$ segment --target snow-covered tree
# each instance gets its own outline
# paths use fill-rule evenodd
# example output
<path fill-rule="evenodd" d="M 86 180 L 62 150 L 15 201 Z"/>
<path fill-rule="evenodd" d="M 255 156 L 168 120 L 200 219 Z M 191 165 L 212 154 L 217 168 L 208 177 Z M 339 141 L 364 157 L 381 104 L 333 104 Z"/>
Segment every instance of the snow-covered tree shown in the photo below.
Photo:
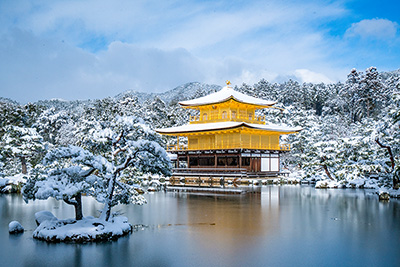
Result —
<path fill-rule="evenodd" d="M 142 120 L 132 116 L 125 116 L 123 117 L 118 117 L 113 121 L 99 125 L 96 128 L 92 129 L 84 142 L 86 147 L 90 150 L 104 156 L 109 162 L 113 164 L 113 172 L 108 175 L 107 180 L 108 187 L 107 192 L 107 197 L 102 215 L 105 220 L 109 219 L 111 212 L 111 208 L 118 203 L 126 203 L 130 201 L 126 198 L 127 190 L 126 184 L 132 181 L 132 176 L 148 173 L 153 174 L 157 174 L 170 175 L 170 161 L 165 151 L 159 144 L 160 140 L 159 136 L 147 127 Z"/>
<path fill-rule="evenodd" d="M 0 137 L 2 137 L 6 132 L 6 127 L 8 127 L 12 125 L 17 126 L 23 127 L 25 125 L 24 120 L 24 111 L 22 107 L 16 103 L 10 101 L 6 101 L 2 99 L 0 99 Z"/>
<path fill-rule="evenodd" d="M 98 190 L 91 193 L 99 201 L 105 204 L 102 214 L 102 219 L 109 220 L 111 213 L 111 208 L 119 203 L 123 204 L 132 203 L 141 204 L 146 201 L 138 192 L 135 177 L 144 174 L 155 174 L 170 175 L 170 161 L 165 151 L 160 145 L 161 140 L 158 135 L 148 128 L 141 119 L 131 116 L 118 116 L 110 121 L 93 121 L 83 120 L 79 127 L 75 129 L 81 148 L 71 147 L 57 149 L 46 156 L 45 164 L 56 162 L 60 159 L 67 159 L 69 164 L 59 166 L 43 175 L 35 177 L 28 183 L 32 189 L 25 192 L 35 192 L 28 195 L 32 198 L 37 198 L 35 188 L 46 187 L 47 183 L 42 181 L 47 174 L 48 180 L 71 185 L 76 184 L 74 194 L 67 196 L 56 191 L 43 197 L 61 197 L 71 203 L 76 203 L 81 193 L 85 193 L 92 185 L 88 184 L 88 180 L 95 181 Z M 98 178 L 93 179 L 94 175 Z"/>
<path fill-rule="evenodd" d="M 71 120 L 70 116 L 67 111 L 64 110 L 58 111 L 54 108 L 50 108 L 41 113 L 40 115 L 36 120 L 33 126 L 34 126 L 45 141 L 55 144 L 58 136 L 60 128 L 64 125 L 70 122 Z"/>
<path fill-rule="evenodd" d="M 105 177 L 111 173 L 113 166 L 107 160 L 100 156 L 95 156 L 91 153 L 81 148 L 73 146 L 57 148 L 47 153 L 43 161 L 45 168 L 38 168 L 35 173 L 31 175 L 23 189 L 23 196 L 25 201 L 39 199 L 45 199 L 52 197 L 58 200 L 62 200 L 66 203 L 74 206 L 76 220 L 80 220 L 83 218 L 82 207 L 82 194 L 94 197 L 99 201 L 103 203 L 106 198 L 106 190 L 107 186 Z"/>
<path fill-rule="evenodd" d="M 96 152 L 96 156 L 85 149 L 73 146 L 58 148 L 48 153 L 43 161 L 45 165 L 56 163 L 56 167 L 52 168 L 44 174 L 37 175 L 28 181 L 23 191 L 25 199 L 46 199 L 50 197 L 61 199 L 75 207 L 77 221 L 82 218 L 82 210 L 81 197 L 83 193 L 95 197 L 100 202 L 105 203 L 101 218 L 107 221 L 110 217 L 112 207 L 118 204 L 126 204 L 130 203 L 139 204 L 145 203 L 145 199 L 137 191 L 139 186 L 135 184 L 132 178 L 139 174 L 145 173 L 170 175 L 170 162 L 165 151 L 157 142 L 158 136 L 144 125 L 142 120 L 132 117 L 118 117 L 107 125 L 97 124 L 95 128 L 90 129 L 85 141 L 86 148 Z"/>
<path fill-rule="evenodd" d="M 4 176 L 4 168 L 3 170 L 5 163 L 4 165 L 3 159 L 4 159 L 2 155 L 0 153 L 0 178 Z"/>
<path fill-rule="evenodd" d="M 360 120 L 357 105 L 359 101 L 360 81 L 360 77 L 361 73 L 359 73 L 356 69 L 352 69 L 350 73 L 348 74 L 346 83 L 342 89 L 339 93 L 339 97 L 343 100 L 343 107 L 344 113 L 349 116 L 351 122 L 356 122 Z"/>
<path fill-rule="evenodd" d="M 381 160 L 381 164 L 391 176 L 393 183 L 393 187 L 397 189 L 400 185 L 400 159 L 399 155 L 400 151 L 400 85 L 400 79 L 396 79 L 397 81 L 391 84 L 390 90 L 392 90 L 392 102 L 384 109 L 384 113 L 379 122 L 376 128 L 376 135 L 375 140 L 379 147 L 381 148 L 378 153 Z"/>
<path fill-rule="evenodd" d="M 39 162 L 44 155 L 45 151 L 45 144 L 44 144 L 41 136 L 37 132 L 35 128 L 28 128 L 10 125 L 10 126 L 5 127 L 5 133 L 1 139 L 1 144 L 3 157 L 7 158 L 9 161 L 7 165 L 12 166 L 12 160 L 16 159 L 20 159 L 21 172 L 26 175 L 27 171 L 27 162 L 34 166 Z"/>
<path fill-rule="evenodd" d="M 361 117 L 369 117 L 373 115 L 380 102 L 382 98 L 383 88 L 379 74 L 375 67 L 371 67 L 366 69 L 365 73 L 361 75 L 360 84 L 358 95 L 359 96 L 358 103 L 358 112 Z"/>

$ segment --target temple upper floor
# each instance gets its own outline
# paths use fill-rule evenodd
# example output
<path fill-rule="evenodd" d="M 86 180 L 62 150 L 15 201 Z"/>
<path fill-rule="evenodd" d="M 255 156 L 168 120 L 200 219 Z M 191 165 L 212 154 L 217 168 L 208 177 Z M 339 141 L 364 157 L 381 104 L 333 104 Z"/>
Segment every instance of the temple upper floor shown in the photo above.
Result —
<path fill-rule="evenodd" d="M 231 121 L 238 122 L 244 122 L 256 124 L 265 124 L 265 116 L 256 115 L 256 110 L 272 107 L 276 102 L 256 98 L 239 92 L 232 89 L 229 81 L 226 86 L 219 91 L 203 97 L 186 101 L 178 102 L 185 108 L 194 109 L 198 111 L 198 115 L 192 116 L 190 118 L 190 124 L 221 122 Z"/>
<path fill-rule="evenodd" d="M 265 116 L 260 116 L 256 115 L 256 109 L 249 105 L 245 105 L 234 100 L 230 100 L 221 104 L 209 105 L 199 107 L 199 115 L 194 116 L 190 116 L 190 123 L 207 123 L 229 121 L 244 122 L 258 124 L 265 124 Z"/>

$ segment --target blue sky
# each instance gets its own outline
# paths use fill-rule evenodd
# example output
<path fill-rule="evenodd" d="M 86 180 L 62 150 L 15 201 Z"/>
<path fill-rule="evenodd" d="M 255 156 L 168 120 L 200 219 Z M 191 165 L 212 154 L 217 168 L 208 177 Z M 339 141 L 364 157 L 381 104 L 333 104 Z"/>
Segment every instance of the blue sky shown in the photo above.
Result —
<path fill-rule="evenodd" d="M 400 69 L 400 4 L 396 1 L 307 1 L 223 1 L 160 1 L 156 0 L 142 1 L 116 0 L 61 1 L 1 0 L 0 5 L 0 96 L 23 102 L 57 98 L 72 100 L 113 96 L 125 90 L 134 90 L 146 92 L 161 92 L 188 82 L 194 81 L 222 85 L 226 79 L 237 85 L 244 83 L 253 84 L 263 78 L 272 82 L 280 82 L 291 78 L 303 82 L 328 82 L 344 81 L 351 68 L 362 70 L 375 65 L 380 72 Z"/>

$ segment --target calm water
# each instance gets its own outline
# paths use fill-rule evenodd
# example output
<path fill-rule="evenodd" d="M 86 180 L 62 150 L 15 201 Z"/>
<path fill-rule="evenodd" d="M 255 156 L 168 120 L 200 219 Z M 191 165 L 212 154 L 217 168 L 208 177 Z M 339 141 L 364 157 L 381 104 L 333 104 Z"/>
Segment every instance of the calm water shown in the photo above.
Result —
<path fill-rule="evenodd" d="M 50 210 L 59 218 L 69 218 L 74 216 L 72 207 L 54 200 L 31 202 L 26 205 L 18 195 L 0 195 L 0 266 L 212 266 L 400 266 L 400 203 L 397 199 L 384 204 L 377 201 L 377 197 L 368 191 L 347 189 L 317 190 L 311 187 L 295 186 L 272 186 L 262 188 L 261 194 L 219 196 L 161 192 L 147 195 L 148 204 L 143 206 L 120 206 L 115 208 L 126 215 L 132 224 L 143 224 L 147 227 L 117 241 L 98 244 L 49 244 L 32 239 L 32 233 L 35 228 L 34 213 L 41 210 Z M 25 233 L 17 236 L 8 235 L 8 223 L 12 220 L 18 220 L 25 228 Z M 91 199 L 84 198 L 84 215 L 96 215 L 101 206 Z"/>

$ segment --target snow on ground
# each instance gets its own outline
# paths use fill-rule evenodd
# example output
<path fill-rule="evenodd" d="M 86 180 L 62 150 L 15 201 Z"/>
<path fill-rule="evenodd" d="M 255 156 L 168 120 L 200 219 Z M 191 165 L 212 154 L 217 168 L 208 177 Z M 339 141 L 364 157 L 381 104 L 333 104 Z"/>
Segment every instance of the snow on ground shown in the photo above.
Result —
<path fill-rule="evenodd" d="M 376 192 L 380 197 L 380 199 L 382 195 L 386 195 L 391 197 L 394 198 L 400 198 L 400 189 L 387 188 L 381 187 L 383 188 L 379 188 Z"/>
<path fill-rule="evenodd" d="M 43 222 L 47 220 L 57 220 L 57 218 L 49 211 L 40 211 L 35 213 L 35 220 L 38 226 Z"/>
<path fill-rule="evenodd" d="M 400 198 L 400 189 L 396 189 L 390 188 L 383 186 L 378 185 L 379 180 L 358 178 L 359 179 L 348 180 L 350 181 L 343 180 L 339 181 L 329 180 L 325 180 L 317 181 L 315 188 L 323 189 L 324 188 L 355 188 L 374 189 L 377 194 L 383 199 L 382 195 L 387 195 L 387 197 Z"/>
<path fill-rule="evenodd" d="M 344 188 L 345 186 L 345 184 L 344 183 L 332 180 L 321 180 L 316 182 L 315 188 Z"/>
<path fill-rule="evenodd" d="M 70 219 L 62 220 L 58 219 L 48 211 L 43 211 L 35 214 L 36 220 L 41 222 L 33 234 L 34 238 L 50 242 L 75 242 L 79 243 L 99 241 L 103 241 L 114 240 L 121 236 L 128 234 L 132 231 L 132 225 L 129 223 L 127 218 L 122 216 L 114 217 L 109 221 L 105 221 L 98 218 L 90 217 L 85 217 L 81 220 Z"/>
<path fill-rule="evenodd" d="M 396 198 L 400 198 L 400 189 L 388 189 L 388 194 L 389 192 L 390 197 Z"/>
<path fill-rule="evenodd" d="M 12 190 L 12 185 L 16 185 L 25 184 L 26 180 L 27 174 L 23 174 L 21 173 L 13 176 L 7 176 L 3 178 L 0 178 L 0 192 L 11 192 Z"/>
<path fill-rule="evenodd" d="M 5 187 L 8 183 L 9 179 L 7 178 L 0 178 L 0 187 Z"/>
<path fill-rule="evenodd" d="M 9 183 L 15 184 L 17 185 L 19 183 L 25 183 L 28 176 L 29 176 L 28 174 L 24 174 L 20 173 L 21 174 L 17 174 L 13 176 L 6 176 L 2 179 L 8 179 L 9 181 Z"/>
<path fill-rule="evenodd" d="M 364 186 L 366 181 L 365 179 L 357 178 L 359 179 L 355 179 L 348 181 L 347 187 L 356 188 L 364 188 Z"/>
<path fill-rule="evenodd" d="M 317 188 L 360 188 L 375 189 L 379 189 L 379 187 L 377 183 L 378 181 L 377 180 L 369 179 L 357 178 L 359 179 L 347 180 L 336 181 L 334 180 L 328 180 L 328 179 L 317 181 L 316 185 L 314 186 Z"/>

